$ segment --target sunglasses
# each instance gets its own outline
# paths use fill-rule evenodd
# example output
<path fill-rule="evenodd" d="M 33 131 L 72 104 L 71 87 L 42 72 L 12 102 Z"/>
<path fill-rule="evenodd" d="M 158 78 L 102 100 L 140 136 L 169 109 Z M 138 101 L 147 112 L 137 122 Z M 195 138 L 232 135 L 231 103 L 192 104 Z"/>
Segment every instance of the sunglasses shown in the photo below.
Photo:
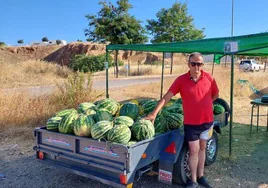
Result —
<path fill-rule="evenodd" d="M 190 62 L 191 66 L 193 67 L 198 66 L 199 67 L 203 66 L 203 63 L 194 62 Z"/>

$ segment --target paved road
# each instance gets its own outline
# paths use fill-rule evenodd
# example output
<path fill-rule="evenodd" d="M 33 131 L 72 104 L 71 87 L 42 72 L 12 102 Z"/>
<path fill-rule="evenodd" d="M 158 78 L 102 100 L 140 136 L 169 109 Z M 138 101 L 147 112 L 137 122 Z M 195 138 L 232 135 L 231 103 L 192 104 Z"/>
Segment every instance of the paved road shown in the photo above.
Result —
<path fill-rule="evenodd" d="M 158 76 L 153 76 L 155 77 L 145 77 L 125 78 L 121 78 L 109 80 L 109 89 L 116 88 L 124 87 L 134 85 L 148 84 L 160 82 L 162 77 Z M 4 94 L 21 93 L 29 94 L 31 96 L 36 97 L 42 95 L 50 94 L 57 89 L 57 86 L 53 85 L 47 85 L 43 86 L 38 86 L 24 87 L 16 88 L 0 89 L 0 92 Z M 93 88 L 96 89 L 105 89 L 106 87 L 106 79 L 96 80 L 93 79 Z M 170 77 L 175 79 L 176 75 L 166 75 L 165 78 Z"/>

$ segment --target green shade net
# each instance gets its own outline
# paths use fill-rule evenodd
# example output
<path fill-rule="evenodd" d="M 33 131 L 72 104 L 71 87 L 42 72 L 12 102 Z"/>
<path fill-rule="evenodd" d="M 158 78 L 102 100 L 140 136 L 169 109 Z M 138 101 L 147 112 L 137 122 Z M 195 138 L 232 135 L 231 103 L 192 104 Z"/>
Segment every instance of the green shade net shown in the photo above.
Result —
<path fill-rule="evenodd" d="M 257 56 L 268 56 L 268 33 L 261 33 L 259 34 L 246 35 L 240 36 L 230 37 L 216 38 L 197 40 L 181 42 L 166 43 L 150 44 L 140 44 L 118 45 L 109 45 L 105 48 L 108 50 L 126 50 L 154 52 L 169 52 L 186 53 L 199 52 L 203 54 L 215 54 L 219 55 L 234 54 L 238 55 Z M 225 52 L 225 44 L 229 42 L 237 42 L 238 50 L 234 52 Z"/>

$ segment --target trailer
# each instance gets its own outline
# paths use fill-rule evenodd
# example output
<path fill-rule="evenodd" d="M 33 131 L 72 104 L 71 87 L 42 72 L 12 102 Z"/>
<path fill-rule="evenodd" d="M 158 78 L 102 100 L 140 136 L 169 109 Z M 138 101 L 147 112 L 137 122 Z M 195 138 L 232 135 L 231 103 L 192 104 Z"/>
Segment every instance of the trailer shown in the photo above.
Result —
<path fill-rule="evenodd" d="M 35 143 L 34 149 L 36 153 L 36 158 L 45 164 L 63 168 L 76 174 L 81 175 L 114 187 L 132 187 L 134 181 L 138 180 L 142 175 L 152 171 L 158 172 L 158 181 L 171 185 L 173 182 L 184 185 L 191 176 L 188 164 L 188 159 L 189 153 L 187 144 L 185 144 L 184 139 L 183 127 L 161 134 L 149 139 L 141 141 L 129 146 L 101 140 L 95 140 L 91 138 L 81 137 L 73 135 L 64 134 L 47 130 L 45 126 L 34 129 Z M 218 148 L 218 138 L 217 134 L 221 133 L 221 127 L 228 125 L 229 109 L 228 103 L 221 99 L 216 99 L 227 109 L 224 113 L 214 116 L 214 130 L 212 138 L 207 142 L 206 165 L 211 165 L 216 161 Z"/>

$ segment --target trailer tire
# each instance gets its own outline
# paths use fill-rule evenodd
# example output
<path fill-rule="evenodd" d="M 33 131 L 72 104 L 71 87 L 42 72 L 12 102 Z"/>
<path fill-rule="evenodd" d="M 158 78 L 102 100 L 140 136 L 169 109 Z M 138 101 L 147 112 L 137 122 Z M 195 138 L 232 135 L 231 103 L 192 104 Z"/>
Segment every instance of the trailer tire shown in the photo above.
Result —
<path fill-rule="evenodd" d="M 178 184 L 183 185 L 185 185 L 189 179 L 190 179 L 191 175 L 188 163 L 189 155 L 189 149 L 187 144 L 183 145 L 183 146 L 179 156 L 177 160 L 174 164 L 173 169 L 173 181 Z"/>
<path fill-rule="evenodd" d="M 206 151 L 205 166 L 208 166 L 212 164 L 216 161 L 218 150 L 218 136 L 216 131 L 214 129 L 212 137 L 207 141 Z"/>
<path fill-rule="evenodd" d="M 222 98 L 218 98 L 213 102 L 216 103 L 217 103 L 223 106 L 226 112 L 228 112 L 228 116 L 229 118 L 230 111 L 230 107 L 227 102 L 223 99 Z"/>

